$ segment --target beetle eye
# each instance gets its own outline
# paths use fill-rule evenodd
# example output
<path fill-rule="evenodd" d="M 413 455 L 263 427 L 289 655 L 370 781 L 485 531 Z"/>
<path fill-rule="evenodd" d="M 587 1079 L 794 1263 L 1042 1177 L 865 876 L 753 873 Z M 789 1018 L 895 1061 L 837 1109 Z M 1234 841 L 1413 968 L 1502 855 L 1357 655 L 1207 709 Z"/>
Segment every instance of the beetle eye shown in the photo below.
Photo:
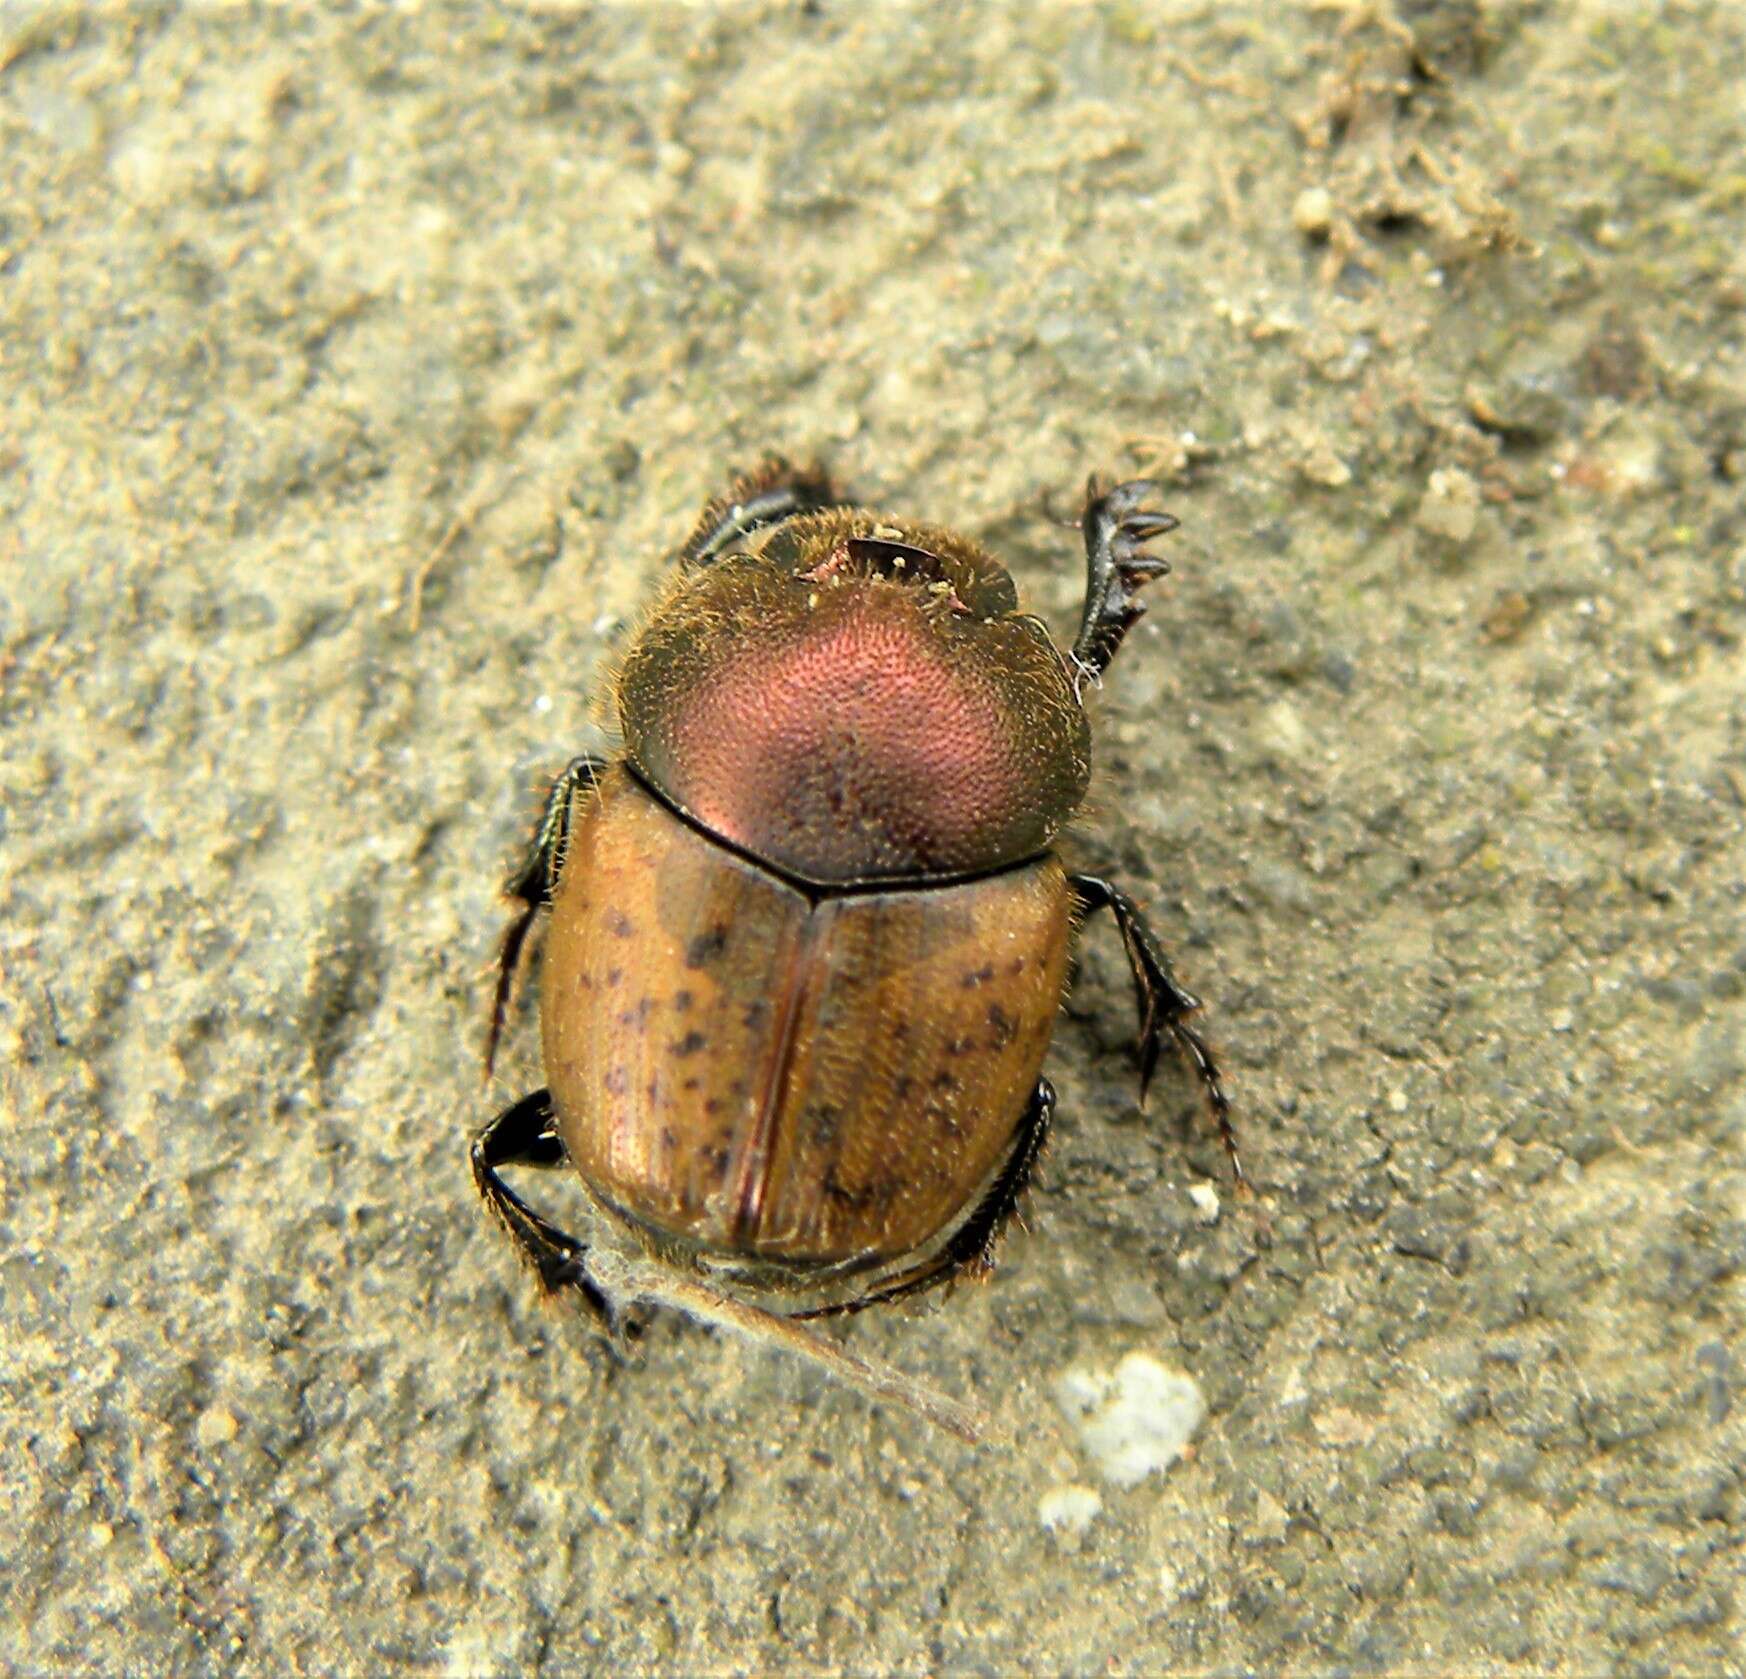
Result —
<path fill-rule="evenodd" d="M 926 549 L 888 539 L 868 537 L 850 537 L 845 544 L 850 559 L 894 580 L 930 583 L 951 581 L 939 556 Z"/>

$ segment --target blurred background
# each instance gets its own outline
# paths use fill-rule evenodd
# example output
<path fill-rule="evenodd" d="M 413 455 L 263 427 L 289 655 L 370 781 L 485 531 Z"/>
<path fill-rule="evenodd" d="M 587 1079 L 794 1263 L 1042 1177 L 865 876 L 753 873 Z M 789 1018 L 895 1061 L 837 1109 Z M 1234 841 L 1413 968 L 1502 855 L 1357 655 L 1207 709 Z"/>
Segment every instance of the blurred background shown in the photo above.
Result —
<path fill-rule="evenodd" d="M 867 5 L 378 11 L 9 5 L 0 14 L 0 1662 L 17 1671 L 1509 1671 L 1738 1672 L 1743 1506 L 1746 634 L 1746 12 L 1724 4 Z M 1154 477 L 1184 527 L 1164 545 L 1174 565 L 1095 703 L 1099 778 L 1075 850 L 1145 899 L 1224 1059 L 1258 1199 L 1236 1205 L 1190 1074 L 1171 1064 L 1137 1112 L 1125 967 L 1111 929 L 1094 926 L 1051 1062 L 1061 1121 L 1038 1188 L 990 1283 L 844 1325 L 845 1342 L 992 1407 L 1014 1443 L 972 1450 L 781 1359 L 666 1318 L 626 1368 L 536 1299 L 472 1194 L 468 1135 L 539 1076 L 529 1009 L 489 1090 L 477 1070 L 502 879 L 551 772 L 609 737 L 590 698 L 701 502 L 768 447 L 821 456 L 870 503 L 976 533 L 1064 636 L 1083 587 L 1077 541 L 1043 512 L 1074 507 L 1087 474 Z M 1184 1460 L 1119 1486 L 1069 1416 L 1131 1354 L 1208 1409 Z"/>

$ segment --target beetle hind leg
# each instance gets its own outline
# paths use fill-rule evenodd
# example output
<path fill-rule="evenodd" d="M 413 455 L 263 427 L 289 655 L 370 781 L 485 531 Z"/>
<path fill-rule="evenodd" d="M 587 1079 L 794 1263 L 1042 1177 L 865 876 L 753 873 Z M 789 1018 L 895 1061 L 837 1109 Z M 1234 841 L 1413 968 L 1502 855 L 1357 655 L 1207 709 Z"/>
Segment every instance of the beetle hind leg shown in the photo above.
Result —
<path fill-rule="evenodd" d="M 637 1331 L 610 1295 L 591 1276 L 586 1263 L 587 1247 L 535 1211 L 500 1178 L 499 1169 L 507 1165 L 551 1167 L 563 1164 L 567 1157 L 554 1127 L 550 1093 L 542 1088 L 522 1098 L 492 1120 L 474 1139 L 470 1152 L 475 1185 L 490 1212 L 510 1237 L 547 1298 L 568 1292 L 598 1329 L 615 1343 Z"/>
<path fill-rule="evenodd" d="M 1121 935 L 1130 966 L 1140 1018 L 1140 1078 L 1142 1107 L 1167 1034 L 1172 1037 L 1198 1073 L 1239 1189 L 1250 1187 L 1241 1160 L 1229 1104 L 1216 1060 L 1204 1039 L 1185 1020 L 1201 1007 L 1200 1000 L 1178 983 L 1156 934 L 1134 900 L 1109 881 L 1086 873 L 1070 877 L 1070 883 L 1085 915 L 1104 908 L 1110 909 Z"/>
<path fill-rule="evenodd" d="M 506 930 L 500 950 L 492 1007 L 483 1058 L 485 1078 L 491 1076 L 528 934 L 539 911 L 551 902 L 569 833 L 574 796 L 579 788 L 594 788 L 608 765 L 606 759 L 580 754 L 552 782 L 524 859 L 504 887 L 505 895 L 520 905 Z"/>
<path fill-rule="evenodd" d="M 1145 508 L 1143 503 L 1158 493 L 1155 484 L 1141 480 L 1129 481 L 1099 496 L 1093 479 L 1081 523 L 1086 555 L 1087 587 L 1080 628 L 1070 656 L 1076 670 L 1097 683 L 1130 628 L 1147 609 L 1137 593 L 1146 584 L 1169 573 L 1169 561 L 1144 551 L 1144 544 L 1177 528 L 1180 521 L 1170 514 Z"/>
<path fill-rule="evenodd" d="M 879 1400 L 900 1404 L 973 1444 L 987 1435 L 990 1420 L 978 1406 L 954 1400 L 881 1361 L 843 1349 L 809 1328 L 711 1289 L 668 1266 L 586 1246 L 535 1211 L 501 1180 L 498 1169 L 507 1165 L 554 1167 L 566 1162 L 565 1150 L 554 1128 L 550 1094 L 544 1088 L 520 1099 L 481 1131 L 470 1146 L 475 1183 L 492 1214 L 507 1231 L 546 1297 L 568 1294 L 615 1347 L 641 1333 L 636 1308 L 667 1305 L 697 1320 L 754 1341 L 778 1346 L 817 1365 L 838 1380 Z"/>

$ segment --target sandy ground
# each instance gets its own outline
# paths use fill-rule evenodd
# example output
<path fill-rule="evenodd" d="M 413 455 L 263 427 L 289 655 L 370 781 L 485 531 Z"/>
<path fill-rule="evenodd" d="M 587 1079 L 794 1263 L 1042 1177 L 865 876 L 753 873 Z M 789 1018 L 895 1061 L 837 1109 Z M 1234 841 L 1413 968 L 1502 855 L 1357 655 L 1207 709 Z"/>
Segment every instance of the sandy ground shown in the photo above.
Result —
<path fill-rule="evenodd" d="M 1504 1672 L 1741 1673 L 1746 1223 L 1746 657 L 1746 10 L 1408 3 L 1398 8 L 758 6 L 330 17 L 308 9 L 0 7 L 0 1665 L 13 1672 Z M 983 536 L 1064 634 L 1077 613 L 1079 556 L 1040 504 L 1071 504 L 1087 472 L 1153 474 L 1184 521 L 1168 579 L 1096 701 L 1100 781 L 1077 846 L 1148 900 L 1227 1062 L 1259 1201 L 1236 1207 L 1189 1075 L 1172 1065 L 1139 1115 L 1119 946 L 1096 930 L 1051 1062 L 1062 1118 L 1043 1182 L 992 1283 L 846 1325 L 845 1340 L 992 1406 L 1016 1444 L 972 1450 L 767 1353 L 664 1319 L 628 1368 L 534 1299 L 468 1182 L 468 1134 L 539 1075 L 529 1011 L 490 1091 L 477 1070 L 500 881 L 550 772 L 602 736 L 589 695 L 699 502 L 769 445 L 821 453 L 872 501 Z M 1189 1459 L 1126 1490 L 1103 1484 L 1053 1397 L 1059 1380 L 1139 1351 L 1193 1379 L 1210 1407 Z M 1044 1526 L 1039 1501 L 1077 1485 L 1102 1500 L 1082 1532 Z"/>

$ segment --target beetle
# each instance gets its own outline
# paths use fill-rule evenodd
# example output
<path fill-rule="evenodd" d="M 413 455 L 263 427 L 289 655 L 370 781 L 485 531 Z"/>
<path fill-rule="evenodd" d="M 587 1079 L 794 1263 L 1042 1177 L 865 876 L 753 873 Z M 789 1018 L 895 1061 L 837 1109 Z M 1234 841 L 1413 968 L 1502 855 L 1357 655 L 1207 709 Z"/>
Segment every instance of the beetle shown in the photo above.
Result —
<path fill-rule="evenodd" d="M 1090 782 L 1090 729 L 1082 701 L 1145 608 L 1138 591 L 1169 570 L 1145 545 L 1178 526 L 1143 480 L 1088 494 L 1081 520 L 1088 583 L 1077 639 L 1063 655 L 995 557 L 968 536 L 854 506 L 822 471 L 773 457 L 708 505 L 623 661 L 613 692 L 624 745 L 616 759 L 579 756 L 556 778 L 508 895 L 517 905 L 501 947 L 484 1060 L 489 1078 L 534 918 L 549 908 L 539 985 L 545 1086 L 510 1105 L 475 1138 L 470 1159 L 478 1190 L 548 1295 L 567 1295 L 617 1345 L 640 1327 L 636 1308 L 656 1304 L 785 1345 L 973 1440 L 983 1424 L 978 1413 L 824 1339 L 803 1320 L 904 1297 L 985 1269 L 1046 1143 L 1056 1096 L 1041 1069 L 1065 989 L 1074 930 L 1092 911 L 1109 910 L 1123 940 L 1138 1005 L 1141 1101 L 1167 1038 L 1196 1068 L 1240 1186 L 1244 1183 L 1225 1091 L 1211 1051 L 1186 1019 L 1196 1008 L 1135 901 L 1102 876 L 1069 872 L 1053 848 Z M 507 1185 L 504 1166 L 574 1167 L 602 1236 L 564 1232 Z"/>

